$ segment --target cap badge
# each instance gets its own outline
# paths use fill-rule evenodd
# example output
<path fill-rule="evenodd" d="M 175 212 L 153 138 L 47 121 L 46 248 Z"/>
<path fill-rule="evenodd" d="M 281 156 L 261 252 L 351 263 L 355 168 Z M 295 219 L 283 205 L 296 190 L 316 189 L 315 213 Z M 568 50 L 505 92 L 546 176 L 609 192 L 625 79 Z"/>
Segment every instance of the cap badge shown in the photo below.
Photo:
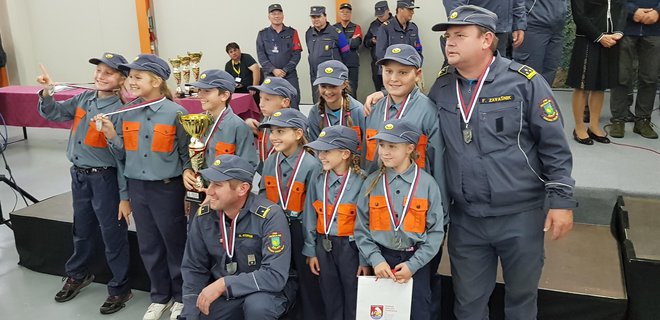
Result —
<path fill-rule="evenodd" d="M 267 84 L 266 85 L 271 83 L 271 79 L 269 78 L 268 78 L 264 80 L 263 84 Z"/>
<path fill-rule="evenodd" d="M 334 70 L 333 68 L 329 67 L 328 68 L 324 68 L 326 69 L 324 70 L 326 74 L 332 74 Z"/>
<path fill-rule="evenodd" d="M 324 132 L 323 130 L 319 135 L 319 137 L 324 137 L 326 134 L 325 130 Z"/>
<path fill-rule="evenodd" d="M 387 130 L 391 130 L 395 127 L 394 126 L 393 124 L 389 124 L 385 125 L 384 129 Z"/>
<path fill-rule="evenodd" d="M 274 113 L 273 116 L 274 117 L 280 117 L 281 116 L 281 112 L 277 111 L 279 112 Z"/>
<path fill-rule="evenodd" d="M 206 74 L 205 73 L 201 75 L 200 78 L 201 80 L 202 78 L 202 80 L 206 78 Z"/>
<path fill-rule="evenodd" d="M 105 58 L 109 59 L 113 57 L 113 55 L 111 54 L 107 54 L 106 53 Z"/>
<path fill-rule="evenodd" d="M 132 60 L 134 61 L 136 61 L 141 57 L 137 56 Z"/>
<path fill-rule="evenodd" d="M 398 48 L 394 48 L 390 51 L 394 54 L 397 54 L 401 52 L 401 49 L 397 47 Z"/>
<path fill-rule="evenodd" d="M 459 13 L 455 11 L 451 13 L 450 18 L 450 19 L 454 19 L 457 18 L 458 14 Z"/>
<path fill-rule="evenodd" d="M 221 164 L 221 160 L 217 159 L 219 160 L 215 160 L 213 164 L 215 166 L 220 166 Z"/>

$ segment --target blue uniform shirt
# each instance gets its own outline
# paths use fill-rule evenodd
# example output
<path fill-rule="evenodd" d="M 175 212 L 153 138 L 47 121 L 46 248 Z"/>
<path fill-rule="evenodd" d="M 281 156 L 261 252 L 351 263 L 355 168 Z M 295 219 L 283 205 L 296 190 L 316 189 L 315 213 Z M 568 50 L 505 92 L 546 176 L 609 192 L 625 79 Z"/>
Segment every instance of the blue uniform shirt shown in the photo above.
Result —
<path fill-rule="evenodd" d="M 302 49 L 301 43 L 296 29 L 284 25 L 283 28 L 279 33 L 270 26 L 259 31 L 256 42 L 258 60 L 265 74 L 272 74 L 274 69 L 282 69 L 289 75 L 296 74 L 296 67 L 300 60 Z"/>

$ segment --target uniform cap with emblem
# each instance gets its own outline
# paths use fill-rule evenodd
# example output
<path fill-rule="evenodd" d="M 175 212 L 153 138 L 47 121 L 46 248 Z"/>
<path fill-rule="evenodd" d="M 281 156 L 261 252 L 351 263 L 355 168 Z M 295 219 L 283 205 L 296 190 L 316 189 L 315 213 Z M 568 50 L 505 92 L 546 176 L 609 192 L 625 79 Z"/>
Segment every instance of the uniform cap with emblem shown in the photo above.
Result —
<path fill-rule="evenodd" d="M 322 63 L 318 65 L 317 75 L 313 85 L 325 84 L 329 84 L 335 86 L 339 86 L 345 83 L 346 80 L 348 80 L 348 69 L 341 61 L 335 60 L 330 60 Z"/>
<path fill-rule="evenodd" d="M 235 155 L 219 155 L 210 167 L 200 170 L 199 173 L 208 181 L 215 182 L 219 182 L 231 180 L 237 180 L 252 183 L 255 171 L 254 167 L 247 160 Z"/>
<path fill-rule="evenodd" d="M 282 6 L 279 4 L 271 4 L 270 6 L 269 4 L 268 11 L 269 13 L 276 10 L 283 11 Z"/>
<path fill-rule="evenodd" d="M 413 66 L 419 69 L 422 65 L 422 58 L 414 47 L 406 44 L 396 44 L 388 47 L 386 50 L 384 57 L 376 62 L 377 65 L 382 65 L 388 61 L 392 60 L 407 66 Z"/>
<path fill-rule="evenodd" d="M 262 128 L 269 128 L 272 126 L 287 128 L 292 128 L 301 129 L 305 132 L 307 131 L 308 123 L 308 119 L 303 113 L 298 110 L 290 108 L 286 108 L 280 110 L 276 112 L 266 121 L 262 123 L 259 127 Z"/>
<path fill-rule="evenodd" d="M 380 140 L 392 143 L 404 143 L 417 144 L 421 135 L 420 129 L 410 121 L 402 119 L 393 119 L 384 122 L 377 134 L 368 140 Z"/>
<path fill-rule="evenodd" d="M 325 14 L 326 12 L 326 8 L 323 6 L 312 6 L 310 9 L 310 16 L 320 16 Z"/>
<path fill-rule="evenodd" d="M 402 8 L 417 9 L 421 7 L 415 6 L 414 1 L 415 0 L 400 0 L 398 1 L 397 2 L 397 8 Z"/>
<path fill-rule="evenodd" d="M 357 155 L 358 141 L 358 137 L 356 131 L 348 127 L 339 125 L 329 127 L 325 128 L 321 131 L 317 140 L 304 145 L 314 150 L 325 151 L 336 149 L 346 149 Z"/>
<path fill-rule="evenodd" d="M 352 11 L 352 5 L 349 3 L 343 3 L 342 4 L 341 3 L 339 7 L 340 11 L 342 9 L 348 9 Z"/>
<path fill-rule="evenodd" d="M 202 89 L 209 89 L 218 88 L 226 91 L 235 92 L 235 79 L 227 72 L 223 70 L 215 69 L 211 69 L 205 71 L 201 73 L 198 81 L 184 85 L 194 87 Z"/>
<path fill-rule="evenodd" d="M 153 73 L 165 80 L 169 78 L 171 71 L 166 61 L 155 55 L 151 54 L 139 54 L 131 63 L 125 64 L 120 64 L 119 67 L 120 70 L 130 71 L 132 69 L 144 71 L 148 71 Z"/>
<path fill-rule="evenodd" d="M 261 85 L 248 87 L 249 90 L 256 90 L 272 95 L 281 96 L 293 100 L 298 94 L 296 89 L 286 80 L 282 78 L 276 77 L 267 77 Z"/>
<path fill-rule="evenodd" d="M 126 75 L 129 73 L 125 70 L 120 70 L 119 65 L 128 63 L 126 59 L 121 55 L 115 53 L 105 52 L 101 57 L 97 58 L 93 58 L 89 59 L 90 64 L 98 65 L 99 63 L 103 63 L 107 65 L 111 68 L 119 71 Z"/>
<path fill-rule="evenodd" d="M 375 12 L 375 16 L 379 17 L 384 15 L 386 10 L 389 10 L 389 7 L 387 1 L 378 1 L 374 6 Z"/>
<path fill-rule="evenodd" d="M 464 5 L 456 8 L 450 12 L 448 17 L 447 22 L 438 23 L 432 27 L 432 31 L 446 31 L 450 26 L 457 25 L 477 25 L 485 28 L 495 33 L 498 18 L 496 14 L 488 10 L 478 6 L 472 5 Z"/>

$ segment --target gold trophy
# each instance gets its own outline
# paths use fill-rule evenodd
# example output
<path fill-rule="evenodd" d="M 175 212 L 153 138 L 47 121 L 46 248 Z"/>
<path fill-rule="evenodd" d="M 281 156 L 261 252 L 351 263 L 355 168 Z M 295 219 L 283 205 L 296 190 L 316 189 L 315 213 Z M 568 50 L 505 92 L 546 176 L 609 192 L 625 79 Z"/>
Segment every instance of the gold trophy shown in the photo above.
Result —
<path fill-rule="evenodd" d="M 195 52 L 188 51 L 188 56 L 190 57 L 191 63 L 191 68 L 194 81 L 198 81 L 199 80 L 200 70 L 199 63 L 203 54 L 201 51 Z"/>
<path fill-rule="evenodd" d="M 181 65 L 181 59 L 177 57 L 178 58 L 170 58 L 169 61 L 170 63 L 173 67 L 172 74 L 175 79 L 176 83 L 176 93 L 177 97 L 181 97 L 183 95 L 183 91 L 181 87 L 181 72 L 179 68 Z"/>
<path fill-rule="evenodd" d="M 181 60 L 182 68 L 182 76 L 184 87 L 184 94 L 188 95 L 188 87 L 186 86 L 190 81 L 190 65 L 191 59 L 189 56 L 185 55 L 186 56 L 178 56 Z"/>
<path fill-rule="evenodd" d="M 210 125 L 212 120 L 210 116 L 203 114 L 191 114 L 185 115 L 178 111 L 177 118 L 185 132 L 191 136 L 190 142 L 188 146 L 189 154 L 192 168 L 196 175 L 196 190 L 186 190 L 186 200 L 193 202 L 200 203 L 204 200 L 204 193 L 197 191 L 204 187 L 200 176 L 198 172 L 204 164 L 204 159 L 205 145 L 200 139 L 204 134 Z"/>

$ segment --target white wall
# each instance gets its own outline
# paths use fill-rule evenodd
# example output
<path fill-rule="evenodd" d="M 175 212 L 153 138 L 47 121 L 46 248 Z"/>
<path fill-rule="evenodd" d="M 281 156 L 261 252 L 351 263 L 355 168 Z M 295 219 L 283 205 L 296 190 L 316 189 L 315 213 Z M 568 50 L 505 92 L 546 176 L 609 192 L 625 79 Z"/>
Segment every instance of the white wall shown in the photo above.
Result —
<path fill-rule="evenodd" d="M 124 55 L 130 60 L 139 52 L 139 43 L 134 0 L 103 1 L 99 0 L 0 0 L 0 30 L 5 48 L 9 54 L 9 71 L 11 84 L 32 85 L 39 71 L 38 63 L 44 63 L 55 81 L 89 82 L 92 70 L 87 62 L 90 57 L 97 56 L 104 51 L 115 51 Z M 201 69 L 224 68 L 225 62 L 229 59 L 224 49 L 226 44 L 233 41 L 239 44 L 243 52 L 256 56 L 255 44 L 257 32 L 268 25 L 267 6 L 278 1 L 284 6 L 285 24 L 295 27 L 299 32 L 304 49 L 298 71 L 304 104 L 311 102 L 307 57 L 307 48 L 304 42 L 304 33 L 310 25 L 309 10 L 310 5 L 325 5 L 328 9 L 328 18 L 331 23 L 335 22 L 335 1 L 327 0 L 305 1 L 259 0 L 227 1 L 207 0 L 178 1 L 174 0 L 153 0 L 160 56 L 166 59 L 190 51 L 203 51 L 204 55 L 200 64 Z M 431 1 L 417 0 L 421 9 L 417 9 L 413 20 L 419 27 L 425 56 L 424 75 L 427 91 L 433 82 L 443 60 L 439 46 L 439 33 L 430 31 L 431 25 L 447 19 L 441 1 Z M 353 0 L 353 21 L 361 25 L 365 34 L 373 18 L 375 0 Z M 362 47 L 359 96 L 363 98 L 373 90 L 370 74 L 370 56 L 368 51 Z M 390 8 L 394 10 L 397 1 L 389 0 Z M 174 86 L 173 78 L 169 83 Z"/>
<path fill-rule="evenodd" d="M 93 0 L 0 0 L 0 28 L 4 47 L 8 54 L 8 72 L 11 85 L 36 85 L 35 78 L 40 72 L 37 64 L 44 63 L 54 81 L 65 82 L 92 82 L 93 66 L 87 62 L 89 58 L 99 56 L 106 51 L 118 52 L 129 58 L 139 52 L 139 44 L 134 0 L 115 0 L 111 1 Z"/>

